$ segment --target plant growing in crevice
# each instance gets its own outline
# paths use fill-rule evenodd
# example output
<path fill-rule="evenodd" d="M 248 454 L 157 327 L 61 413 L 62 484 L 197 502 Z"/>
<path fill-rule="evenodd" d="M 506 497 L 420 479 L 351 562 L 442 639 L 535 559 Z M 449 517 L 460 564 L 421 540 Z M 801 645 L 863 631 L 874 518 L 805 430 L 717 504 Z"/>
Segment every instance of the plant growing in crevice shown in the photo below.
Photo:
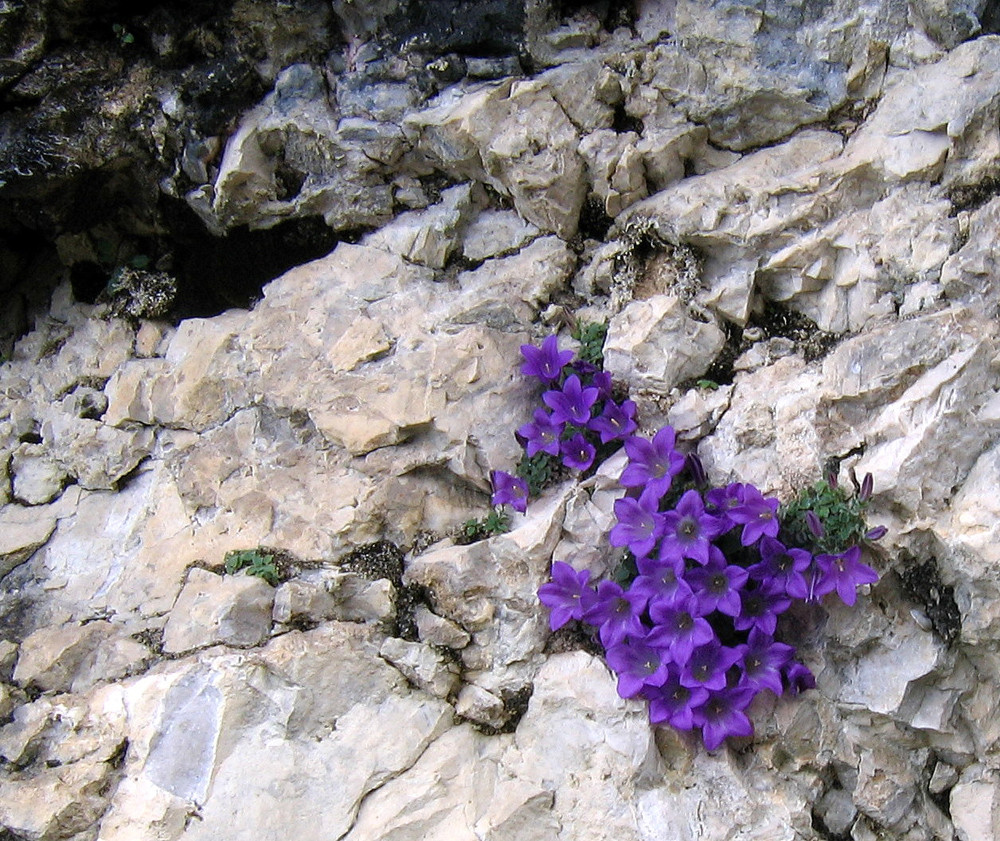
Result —
<path fill-rule="evenodd" d="M 272 586 L 277 586 L 280 579 L 279 571 L 274 555 L 259 548 L 254 549 L 234 550 L 227 553 L 224 560 L 225 573 L 232 575 L 242 570 L 247 574 L 261 578 Z"/>

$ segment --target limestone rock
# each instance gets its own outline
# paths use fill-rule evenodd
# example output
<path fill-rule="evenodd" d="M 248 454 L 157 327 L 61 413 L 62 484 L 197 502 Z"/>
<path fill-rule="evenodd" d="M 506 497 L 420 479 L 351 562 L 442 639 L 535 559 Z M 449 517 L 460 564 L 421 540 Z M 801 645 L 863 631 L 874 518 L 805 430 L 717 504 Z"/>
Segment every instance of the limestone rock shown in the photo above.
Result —
<path fill-rule="evenodd" d="M 436 614 L 423 605 L 418 605 L 414 611 L 414 618 L 420 640 L 428 645 L 443 646 L 457 650 L 466 647 L 471 639 L 468 633 L 455 623 Z"/>
<path fill-rule="evenodd" d="M 178 653 L 219 643 L 241 647 L 251 647 L 262 644 L 270 632 L 275 589 L 260 578 L 244 574 L 220 576 L 199 568 L 192 568 L 164 629 L 163 650 L 167 653 Z"/>
<path fill-rule="evenodd" d="M 351 573 L 319 571 L 319 574 L 308 575 L 281 584 L 275 592 L 273 616 L 275 622 L 312 625 L 331 620 L 387 624 L 395 618 L 395 590 L 391 582 L 385 579 L 370 581 Z"/>
<path fill-rule="evenodd" d="M 955 299 L 988 313 L 995 312 L 998 302 L 994 281 L 1000 255 L 993 233 L 1000 218 L 1000 199 L 994 198 L 982 207 L 959 216 L 960 224 L 964 227 L 967 239 L 964 245 L 947 258 L 941 269 L 941 285 L 949 299 Z"/>
<path fill-rule="evenodd" d="M 1000 810 L 998 784 L 996 773 L 974 764 L 964 771 L 957 785 L 952 789 L 950 797 L 950 810 L 958 838 L 962 841 L 986 841 L 995 837 L 1000 829 Z"/>
<path fill-rule="evenodd" d="M 540 231 L 536 226 L 521 218 L 515 211 L 493 210 L 484 210 L 473 219 L 465 230 L 462 240 L 462 253 L 465 258 L 474 262 L 505 255 L 517 251 L 539 235 Z"/>
<path fill-rule="evenodd" d="M 381 657 L 397 668 L 409 680 L 435 697 L 446 699 L 457 689 L 459 682 L 459 671 L 456 664 L 447 660 L 430 646 L 422 643 L 412 642 L 389 636 L 382 645 L 379 652 Z"/>
<path fill-rule="evenodd" d="M 603 203 L 606 214 L 613 219 L 625 208 L 646 197 L 647 191 L 643 159 L 635 144 L 638 136 L 630 131 L 620 135 L 609 128 L 591 133 L 582 139 L 579 150 L 587 163 L 595 193 Z"/>
<path fill-rule="evenodd" d="M 659 295 L 647 300 L 633 302 L 611 320 L 604 351 L 606 370 L 636 391 L 652 390 L 664 393 L 682 381 L 703 374 L 725 342 L 725 335 L 716 325 L 694 320 L 680 299 L 672 295 Z"/>
<path fill-rule="evenodd" d="M 13 505 L 7 505 L 0 508 L 0 578 L 27 560 L 40 547 L 45 543 L 56 529 L 56 518 L 50 512 Z"/>
<path fill-rule="evenodd" d="M 72 623 L 64 626 L 39 629 L 25 639 L 20 646 L 17 664 L 13 676 L 18 684 L 25 687 L 34 687 L 43 691 L 65 692 L 69 690 L 79 669 L 95 649 L 113 635 L 114 630 L 110 623 L 102 620 L 85 624 Z"/>
<path fill-rule="evenodd" d="M 466 719 L 491 727 L 500 728 L 506 723 L 507 715 L 503 700 L 488 690 L 474 684 L 465 684 L 458 695 L 455 706 L 456 714 Z"/>
<path fill-rule="evenodd" d="M 52 501 L 61 493 L 69 478 L 66 470 L 43 446 L 35 444 L 23 444 L 15 451 L 11 460 L 12 486 L 14 498 L 27 505 L 43 505 Z"/>

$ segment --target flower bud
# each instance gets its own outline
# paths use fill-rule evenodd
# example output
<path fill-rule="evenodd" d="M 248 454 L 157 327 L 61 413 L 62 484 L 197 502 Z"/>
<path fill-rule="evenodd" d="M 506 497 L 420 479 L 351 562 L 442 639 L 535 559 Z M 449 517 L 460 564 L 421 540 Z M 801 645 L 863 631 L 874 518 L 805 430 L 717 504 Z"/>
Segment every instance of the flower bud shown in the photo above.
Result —
<path fill-rule="evenodd" d="M 869 472 L 865 474 L 865 475 L 862 481 L 859 496 L 860 501 L 864 502 L 871 498 L 873 490 L 873 475 Z"/>
<path fill-rule="evenodd" d="M 882 525 L 869 530 L 865 535 L 865 539 L 871 541 L 876 541 L 884 537 L 888 530 L 886 526 Z"/>
<path fill-rule="evenodd" d="M 689 453 L 686 458 L 686 465 L 689 472 L 696 487 L 701 488 L 707 484 L 707 476 L 702 462 L 699 456 L 695 453 Z"/>
<path fill-rule="evenodd" d="M 813 536 L 817 538 L 823 537 L 825 533 L 825 530 L 822 523 L 819 518 L 812 510 L 805 512 L 805 519 L 808 527 Z"/>

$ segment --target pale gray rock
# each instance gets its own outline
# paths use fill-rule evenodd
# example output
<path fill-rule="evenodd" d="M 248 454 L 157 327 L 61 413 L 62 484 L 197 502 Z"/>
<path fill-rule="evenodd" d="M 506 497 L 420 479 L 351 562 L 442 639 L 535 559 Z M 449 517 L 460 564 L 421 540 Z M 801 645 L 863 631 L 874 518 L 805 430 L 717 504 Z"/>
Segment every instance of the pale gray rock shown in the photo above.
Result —
<path fill-rule="evenodd" d="M 118 429 L 93 419 L 72 416 L 61 412 L 53 412 L 42 422 L 41 433 L 47 448 L 68 475 L 76 479 L 81 487 L 90 490 L 114 490 L 122 478 L 133 471 L 151 451 L 154 437 L 152 430 L 142 428 Z"/>
<path fill-rule="evenodd" d="M 935 764 L 934 769 L 928 784 L 928 789 L 931 794 L 939 795 L 953 788 L 959 779 L 959 773 L 956 768 L 945 762 L 940 761 Z"/>
<path fill-rule="evenodd" d="M 715 388 L 710 387 L 690 389 L 672 404 L 667 414 L 667 418 L 680 440 L 698 441 L 711 433 L 716 427 L 730 405 L 732 386 L 723 385 Z"/>
<path fill-rule="evenodd" d="M 165 653 L 178 653 L 217 644 L 245 647 L 257 646 L 264 642 L 270 633 L 275 589 L 258 577 L 243 574 L 220 576 L 201 568 L 192 568 L 164 628 L 163 649 Z"/>
<path fill-rule="evenodd" d="M 22 444 L 12 455 L 10 466 L 12 477 L 12 490 L 14 498 L 23 504 L 31 506 L 47 504 L 60 495 L 69 478 L 67 471 L 49 452 L 47 448 L 39 444 Z"/>
<path fill-rule="evenodd" d="M 430 102 L 428 108 L 406 119 L 405 128 L 414 137 L 418 149 L 456 177 L 484 180 L 511 199 L 520 215 L 543 230 L 567 238 L 575 233 L 585 194 L 584 164 L 577 151 L 579 134 L 544 82 L 506 80 L 501 83 L 448 89 Z"/>
<path fill-rule="evenodd" d="M 995 771 L 986 769 L 980 765 L 972 765 L 964 770 L 959 781 L 951 791 L 950 798 L 950 812 L 959 841 L 989 841 L 997 836 L 1000 831 L 1000 789 Z"/>
<path fill-rule="evenodd" d="M 507 715 L 503 700 L 488 690 L 475 684 L 464 684 L 461 689 L 455 703 L 455 710 L 456 714 L 466 719 L 485 725 L 497 728 L 501 727 L 506 723 Z"/>
<path fill-rule="evenodd" d="M 149 650 L 143 645 L 125 635 L 111 624 L 104 621 L 94 621 L 82 625 L 78 623 L 42 628 L 29 635 L 19 646 L 17 664 L 13 672 L 13 681 L 24 687 L 44 691 L 67 692 L 85 692 L 100 682 L 118 680 L 143 668 L 151 657 Z"/>
<path fill-rule="evenodd" d="M 713 323 L 693 319 L 681 299 L 673 295 L 658 295 L 646 300 L 632 302 L 610 321 L 604 352 L 606 370 L 637 392 L 650 390 L 664 393 L 684 380 L 703 374 L 725 342 L 725 334 Z"/>
<path fill-rule="evenodd" d="M 958 300 L 988 314 L 995 314 L 998 305 L 995 281 L 1000 254 L 994 233 L 1000 223 L 1000 199 L 994 198 L 982 207 L 970 212 L 960 213 L 958 217 L 960 227 L 967 241 L 944 262 L 941 271 L 941 285 L 948 298 Z"/>
<path fill-rule="evenodd" d="M 521 218 L 515 211 L 495 210 L 486 209 L 476 215 L 465 230 L 462 240 L 462 253 L 465 258 L 475 262 L 516 252 L 541 233 L 536 226 Z"/>
<path fill-rule="evenodd" d="M 5 683 L 0 683 L 0 720 L 5 720 L 11 715 L 17 705 L 17 701 L 10 686 Z"/>
<path fill-rule="evenodd" d="M 580 152 L 587 164 L 594 191 L 603 204 L 607 215 L 613 218 L 626 208 L 645 197 L 647 193 L 644 162 L 641 154 L 636 147 L 638 136 L 633 132 L 618 133 L 611 129 L 602 129 L 586 135 L 580 143 Z"/>
<path fill-rule="evenodd" d="M 440 202 L 426 209 L 402 214 L 376 232 L 365 237 L 361 244 L 398 254 L 408 261 L 432 268 L 442 269 L 451 254 L 457 251 L 462 231 L 474 212 L 472 184 L 465 184 L 443 190 Z"/>
<path fill-rule="evenodd" d="M 816 812 L 823 824 L 830 833 L 837 836 L 844 835 L 849 831 L 857 815 L 857 810 L 851 797 L 850 793 L 838 788 L 833 788 L 824 793 L 816 805 Z"/>
<path fill-rule="evenodd" d="M 10 639 L 4 639 L 0 641 L 0 681 L 10 681 L 12 677 L 15 663 L 17 658 L 18 645 Z"/>
<path fill-rule="evenodd" d="M 396 594 L 392 583 L 385 579 L 370 581 L 354 574 L 328 570 L 307 572 L 300 577 L 280 584 L 275 593 L 273 612 L 274 621 L 283 624 L 299 624 L 313 625 L 331 620 L 375 623 L 387 626 L 396 616 Z"/>
<path fill-rule="evenodd" d="M 50 510 L 12 505 L 5 505 L 0 510 L 0 579 L 23 563 L 49 539 L 55 530 L 57 521 L 55 516 Z"/>
<path fill-rule="evenodd" d="M 380 656 L 398 669 L 412 683 L 434 696 L 443 699 L 448 699 L 458 687 L 460 678 L 458 666 L 428 645 L 416 642 L 412 642 L 394 637 L 388 637 L 382 645 L 379 651 Z"/>
<path fill-rule="evenodd" d="M 434 613 L 423 605 L 418 605 L 414 611 L 414 618 L 420 640 L 429 645 L 446 647 L 459 650 L 468 645 L 471 640 L 470 635 L 457 624 Z"/>

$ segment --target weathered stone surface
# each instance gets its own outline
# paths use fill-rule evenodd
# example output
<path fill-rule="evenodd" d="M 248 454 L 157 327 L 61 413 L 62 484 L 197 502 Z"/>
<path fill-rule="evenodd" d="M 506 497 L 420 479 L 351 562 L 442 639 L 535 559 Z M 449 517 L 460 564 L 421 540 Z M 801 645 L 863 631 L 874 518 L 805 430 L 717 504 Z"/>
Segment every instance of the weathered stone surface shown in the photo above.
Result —
<path fill-rule="evenodd" d="M 6 504 L 0 511 L 0 578 L 24 562 L 49 539 L 56 527 L 56 518 L 49 511 Z"/>
<path fill-rule="evenodd" d="M 457 689 L 460 680 L 458 666 L 445 658 L 428 645 L 404 640 L 394 637 L 388 637 L 382 645 L 379 651 L 380 656 L 398 669 L 412 683 L 436 697 L 446 699 Z"/>
<path fill-rule="evenodd" d="M 987 770 L 981 766 L 973 765 L 964 771 L 959 782 L 952 790 L 950 797 L 950 810 L 956 833 L 960 841 L 985 841 L 995 837 L 1000 829 L 1000 808 L 998 784 L 995 771 Z"/>
<path fill-rule="evenodd" d="M 606 370 L 636 391 L 665 392 L 686 379 L 697 377 L 707 369 L 725 342 L 725 335 L 715 324 L 694 320 L 679 297 L 671 295 L 658 295 L 646 300 L 633 302 L 611 320 L 604 352 Z"/>
<path fill-rule="evenodd" d="M 164 629 L 163 650 L 167 653 L 177 653 L 220 643 L 240 647 L 252 647 L 261 644 L 270 634 L 275 590 L 260 578 L 244 574 L 220 576 L 199 568 L 192 568 Z"/>
<path fill-rule="evenodd" d="M 462 241 L 462 252 L 464 257 L 471 261 L 479 261 L 515 252 L 539 235 L 539 229 L 519 216 L 515 211 L 491 210 L 484 210 L 475 217 L 466 229 Z"/>
<path fill-rule="evenodd" d="M 61 493 L 68 480 L 67 471 L 48 452 L 46 448 L 36 444 L 23 444 L 14 453 L 11 460 L 12 488 L 15 499 L 29 506 L 42 505 L 50 502 Z"/>
<path fill-rule="evenodd" d="M 81 625 L 76 623 L 58 627 L 51 627 L 40 629 L 27 637 L 21 644 L 13 677 L 19 685 L 46 691 L 65 692 L 69 690 L 78 671 L 89 656 L 102 644 L 113 636 L 114 630 L 109 622 L 97 621 Z"/>
<path fill-rule="evenodd" d="M 455 623 L 436 614 L 423 605 L 418 605 L 414 612 L 414 618 L 420 640 L 425 643 L 436 646 L 443 646 L 454 649 L 464 648 L 472 640 L 468 633 Z"/>

